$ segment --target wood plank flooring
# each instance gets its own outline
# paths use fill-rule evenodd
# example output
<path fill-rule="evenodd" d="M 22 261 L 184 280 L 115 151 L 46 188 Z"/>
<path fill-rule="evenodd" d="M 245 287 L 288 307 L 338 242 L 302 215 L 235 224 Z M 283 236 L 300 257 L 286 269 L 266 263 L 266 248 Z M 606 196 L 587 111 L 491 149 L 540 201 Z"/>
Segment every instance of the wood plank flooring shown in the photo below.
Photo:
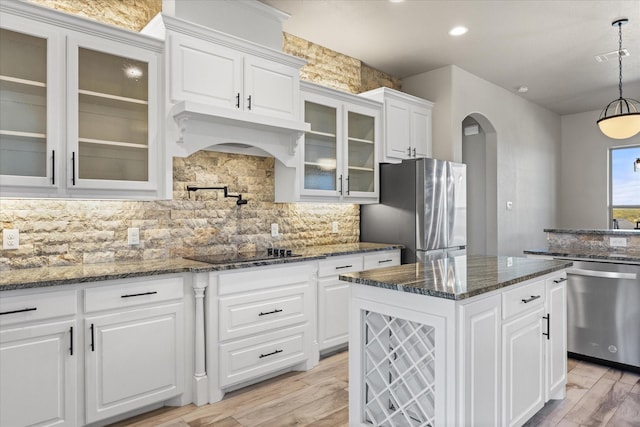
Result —
<path fill-rule="evenodd" d="M 267 381 L 227 394 L 221 402 L 200 407 L 189 405 L 179 408 L 164 408 L 114 424 L 111 427 L 198 427 L 205 426 L 228 427 L 280 427 L 289 426 L 334 427 L 348 426 L 348 352 L 343 352 L 323 359 L 319 366 L 307 372 L 288 373 Z M 561 401 L 551 401 L 528 422 L 525 426 L 562 427 L 596 426 L 615 427 L 640 427 L 640 375 L 570 359 L 568 365 L 567 398 Z"/>

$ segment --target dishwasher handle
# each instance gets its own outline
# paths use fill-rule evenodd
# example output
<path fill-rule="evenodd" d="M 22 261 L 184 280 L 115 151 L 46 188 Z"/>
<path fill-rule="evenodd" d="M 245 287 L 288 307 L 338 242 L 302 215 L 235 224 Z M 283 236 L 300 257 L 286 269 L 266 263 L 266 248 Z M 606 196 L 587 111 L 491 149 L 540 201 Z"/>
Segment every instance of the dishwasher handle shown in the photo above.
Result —
<path fill-rule="evenodd" d="M 575 268 L 569 268 L 567 271 L 568 274 L 571 274 L 585 276 L 606 278 L 615 279 L 622 279 L 637 280 L 637 273 L 626 273 L 606 271 L 589 270 L 585 269 Z"/>

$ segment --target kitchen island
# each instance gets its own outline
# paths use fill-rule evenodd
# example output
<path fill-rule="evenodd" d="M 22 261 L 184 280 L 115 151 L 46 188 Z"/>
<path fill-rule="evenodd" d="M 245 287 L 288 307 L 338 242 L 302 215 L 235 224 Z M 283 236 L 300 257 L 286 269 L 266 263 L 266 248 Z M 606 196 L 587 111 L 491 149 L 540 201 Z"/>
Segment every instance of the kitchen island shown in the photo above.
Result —
<path fill-rule="evenodd" d="M 522 425 L 550 399 L 564 399 L 566 379 L 566 270 L 572 262 L 507 257 L 457 256 L 432 261 L 340 275 L 341 280 L 351 282 L 349 359 L 350 425 L 444 425 Z"/>

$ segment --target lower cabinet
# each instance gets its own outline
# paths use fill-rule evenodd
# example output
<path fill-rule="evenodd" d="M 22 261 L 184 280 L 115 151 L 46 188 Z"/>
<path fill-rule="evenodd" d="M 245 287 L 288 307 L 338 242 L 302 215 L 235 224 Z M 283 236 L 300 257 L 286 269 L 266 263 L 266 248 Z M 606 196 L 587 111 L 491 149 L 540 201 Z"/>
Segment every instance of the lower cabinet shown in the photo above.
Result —
<path fill-rule="evenodd" d="M 365 254 L 338 256 L 319 261 L 318 280 L 318 343 L 320 352 L 327 351 L 346 346 L 349 338 L 349 282 L 339 281 L 338 276 L 342 274 L 377 268 L 381 268 L 400 264 L 400 249 L 391 251 L 382 251 Z"/>
<path fill-rule="evenodd" d="M 4 298 L 0 299 L 0 426 L 77 426 L 76 380 L 79 363 L 76 344 L 77 330 L 75 317 L 77 301 L 76 292 L 56 292 Z"/>
<path fill-rule="evenodd" d="M 545 380 L 545 401 L 552 399 L 562 399 L 566 397 L 567 367 L 567 304 L 566 275 L 551 278 L 546 280 L 546 315 L 544 327 L 546 327 L 545 337 L 544 341 L 545 345 L 546 375 Z"/>

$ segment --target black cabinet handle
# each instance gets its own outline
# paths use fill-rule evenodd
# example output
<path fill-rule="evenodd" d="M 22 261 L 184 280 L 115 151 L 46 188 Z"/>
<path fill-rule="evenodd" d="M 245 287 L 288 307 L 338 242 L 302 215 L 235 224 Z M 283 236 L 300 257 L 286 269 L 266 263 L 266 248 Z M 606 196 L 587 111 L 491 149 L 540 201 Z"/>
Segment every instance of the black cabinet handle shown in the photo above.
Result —
<path fill-rule="evenodd" d="M 414 158 L 417 157 L 416 153 L 416 149 L 414 146 L 413 151 L 413 156 Z"/>
<path fill-rule="evenodd" d="M 56 167 L 55 158 L 55 150 L 52 150 L 52 185 L 55 185 L 55 165 Z"/>
<path fill-rule="evenodd" d="M 526 299 L 522 299 L 522 302 L 526 304 L 540 298 L 541 296 L 539 295 L 535 295 L 537 296 L 531 296 L 530 298 Z"/>
<path fill-rule="evenodd" d="M 347 183 L 346 194 L 349 195 L 350 195 L 350 185 L 349 181 L 350 179 L 349 174 L 346 178 Z"/>
<path fill-rule="evenodd" d="M 342 266 L 339 266 L 335 267 L 336 270 L 348 268 L 350 268 L 353 266 L 351 265 L 346 265 Z"/>
<path fill-rule="evenodd" d="M 343 195 L 343 175 L 341 174 L 339 178 L 340 183 L 340 187 L 339 194 L 342 195 Z"/>
<path fill-rule="evenodd" d="M 411 157 L 412 156 L 411 151 L 411 147 L 409 147 L 408 150 L 408 156 Z"/>
<path fill-rule="evenodd" d="M 25 312 L 33 311 L 37 310 L 37 307 L 30 307 L 32 308 L 28 308 L 10 311 L 2 312 L 0 312 L 0 315 L 5 315 L 18 313 Z"/>
<path fill-rule="evenodd" d="M 151 291 L 147 292 L 140 293 L 134 294 L 126 294 L 121 296 L 121 298 L 127 298 L 141 296 L 157 294 L 157 291 Z"/>
<path fill-rule="evenodd" d="M 393 260 L 391 259 L 387 259 L 385 260 L 379 260 L 378 263 L 380 264 L 390 262 Z"/>
<path fill-rule="evenodd" d="M 76 186 L 75 169 L 75 152 L 72 152 L 72 185 Z"/>
<path fill-rule="evenodd" d="M 568 280 L 566 279 L 568 278 L 561 278 L 559 279 L 553 280 L 554 283 L 559 284 L 557 283 L 561 283 Z"/>
<path fill-rule="evenodd" d="M 236 108 L 240 108 L 240 93 L 238 92 L 236 96 Z"/>
<path fill-rule="evenodd" d="M 90 328 L 91 334 L 91 343 L 90 345 L 92 353 L 94 351 L 95 351 L 94 331 L 94 324 L 91 324 Z"/>
<path fill-rule="evenodd" d="M 283 311 L 282 309 L 275 309 L 275 310 L 268 312 L 261 312 L 260 311 L 259 316 L 263 316 L 272 314 L 279 313 Z"/>
<path fill-rule="evenodd" d="M 70 335 L 70 345 L 69 349 L 70 355 L 73 355 L 73 326 L 71 326 L 69 331 Z"/>
<path fill-rule="evenodd" d="M 248 97 L 248 110 L 251 110 L 252 97 L 250 94 Z"/>
<path fill-rule="evenodd" d="M 277 354 L 283 352 L 283 350 L 276 350 L 273 352 L 265 354 L 262 354 L 258 357 L 261 358 L 262 358 Z"/>
<path fill-rule="evenodd" d="M 547 332 L 541 334 L 547 337 L 547 340 L 550 340 L 550 313 L 548 313 L 547 316 L 542 316 L 544 317 L 542 318 L 547 320 Z"/>

